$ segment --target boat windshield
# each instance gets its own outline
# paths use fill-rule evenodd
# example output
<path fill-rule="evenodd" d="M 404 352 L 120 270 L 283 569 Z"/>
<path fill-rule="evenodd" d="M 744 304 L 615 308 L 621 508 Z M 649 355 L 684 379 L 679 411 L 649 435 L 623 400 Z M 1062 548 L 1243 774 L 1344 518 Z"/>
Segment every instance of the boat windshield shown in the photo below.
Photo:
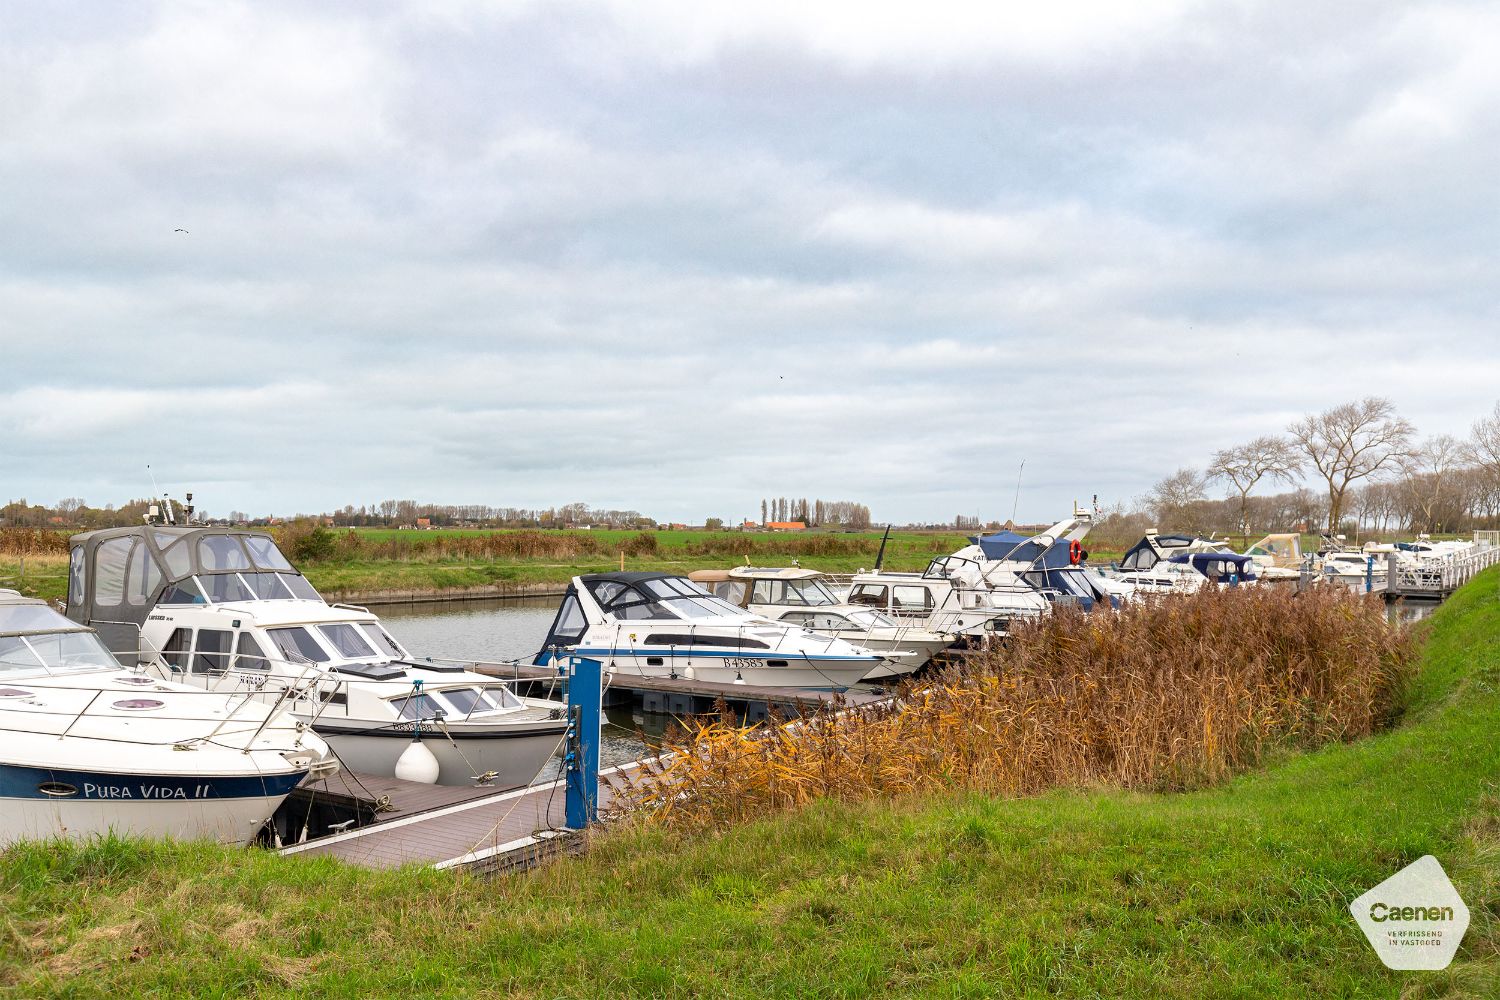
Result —
<path fill-rule="evenodd" d="M 0 677 L 41 676 L 106 668 L 118 669 L 119 664 L 93 631 L 81 629 L 46 605 L 22 605 L 0 607 Z"/>
<path fill-rule="evenodd" d="M 758 579 L 753 584 L 751 604 L 799 606 L 825 606 L 840 603 L 834 594 L 819 579 L 796 579 L 792 580 Z"/>
<path fill-rule="evenodd" d="M 743 610 L 716 597 L 689 580 L 675 577 L 642 580 L 633 585 L 616 580 L 593 580 L 587 585 L 606 613 L 618 619 L 632 620 L 685 618 L 698 619 L 731 615 L 740 617 L 746 614 Z"/>
<path fill-rule="evenodd" d="M 858 609 L 852 609 L 845 612 L 845 616 L 851 622 L 866 628 L 896 626 L 900 624 L 895 619 L 874 610 Z"/>
<path fill-rule="evenodd" d="M 322 602 L 322 598 L 303 576 L 293 573 L 243 571 L 239 572 L 203 574 L 181 580 L 167 589 L 159 603 L 171 605 L 192 604 L 208 604 L 265 600 L 308 600 Z"/>

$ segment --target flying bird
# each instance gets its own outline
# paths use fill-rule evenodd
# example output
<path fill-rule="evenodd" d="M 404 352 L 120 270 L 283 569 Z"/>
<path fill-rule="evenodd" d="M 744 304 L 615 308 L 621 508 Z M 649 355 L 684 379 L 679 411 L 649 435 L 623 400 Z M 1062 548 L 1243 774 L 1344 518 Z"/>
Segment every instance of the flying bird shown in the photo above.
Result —
<path fill-rule="evenodd" d="M 189 234 L 188 230 L 182 228 L 174 229 L 174 232 L 179 233 Z"/>

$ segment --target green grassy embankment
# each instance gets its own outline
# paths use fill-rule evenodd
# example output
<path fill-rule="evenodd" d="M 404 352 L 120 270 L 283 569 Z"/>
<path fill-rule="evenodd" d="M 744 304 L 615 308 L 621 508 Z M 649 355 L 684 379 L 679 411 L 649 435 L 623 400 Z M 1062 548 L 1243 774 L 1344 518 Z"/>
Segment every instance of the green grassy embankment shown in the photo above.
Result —
<path fill-rule="evenodd" d="M 0 993 L 15 996 L 331 996 L 868 995 L 1146 997 L 1376 996 L 1493 998 L 1500 987 L 1500 570 L 1491 570 L 1460 592 L 1424 626 L 1430 636 L 1403 723 L 1369 740 L 1280 757 L 1271 766 L 1209 790 L 1174 795 L 1067 789 L 1016 801 L 950 791 L 844 807 L 827 803 L 711 835 L 620 828 L 601 837 L 589 855 L 490 883 L 417 869 L 373 874 L 325 860 L 300 860 L 212 847 L 117 843 L 26 846 L 0 856 Z M 1428 852 L 1440 858 L 1474 916 L 1457 961 L 1445 972 L 1396 973 L 1381 966 L 1346 911 L 1349 900 Z"/>

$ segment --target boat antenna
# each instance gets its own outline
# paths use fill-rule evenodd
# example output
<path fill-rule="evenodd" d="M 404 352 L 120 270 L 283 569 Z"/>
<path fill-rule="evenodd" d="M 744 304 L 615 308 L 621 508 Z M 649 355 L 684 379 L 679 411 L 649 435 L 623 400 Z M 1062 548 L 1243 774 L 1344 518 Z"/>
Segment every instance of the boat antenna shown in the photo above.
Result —
<path fill-rule="evenodd" d="M 874 566 L 876 573 L 881 570 L 887 542 L 890 534 L 891 526 L 888 522 L 884 533 Z"/>
<path fill-rule="evenodd" d="M 1019 496 L 1024 469 L 1025 461 L 1024 456 L 1018 470 L 1018 475 L 1012 514 L 1011 519 L 1012 524 L 1014 524 L 1018 508 Z"/>

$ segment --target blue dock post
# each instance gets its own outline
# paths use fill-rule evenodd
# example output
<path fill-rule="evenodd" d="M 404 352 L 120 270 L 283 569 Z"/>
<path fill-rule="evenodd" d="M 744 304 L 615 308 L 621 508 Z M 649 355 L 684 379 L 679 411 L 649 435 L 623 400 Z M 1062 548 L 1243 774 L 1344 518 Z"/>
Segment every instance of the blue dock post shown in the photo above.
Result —
<path fill-rule="evenodd" d="M 599 661 L 581 657 L 573 657 L 571 675 L 567 687 L 569 727 L 565 760 L 566 823 L 569 828 L 579 830 L 597 821 L 598 781 L 601 733 L 602 665 Z"/>
<path fill-rule="evenodd" d="M 1365 591 L 1367 594 L 1373 591 L 1373 573 L 1374 555 L 1367 555 L 1367 562 L 1365 578 Z"/>

